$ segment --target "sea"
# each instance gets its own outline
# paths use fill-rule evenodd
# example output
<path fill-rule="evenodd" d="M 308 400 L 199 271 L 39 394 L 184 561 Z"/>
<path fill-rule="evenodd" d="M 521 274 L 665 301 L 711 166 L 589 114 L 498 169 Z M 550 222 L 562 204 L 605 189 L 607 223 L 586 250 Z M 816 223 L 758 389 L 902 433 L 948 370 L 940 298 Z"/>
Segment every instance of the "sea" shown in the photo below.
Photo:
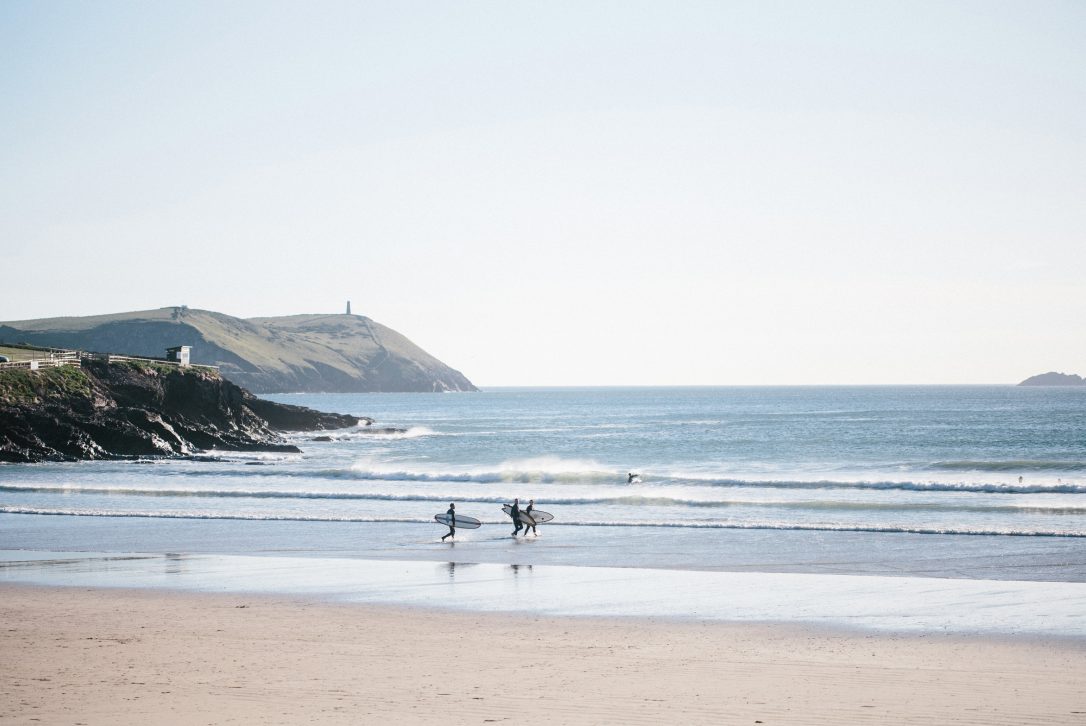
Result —
<path fill-rule="evenodd" d="M 933 603 L 948 588 L 958 628 L 983 627 L 979 613 L 999 601 L 1005 629 L 1026 618 L 1026 630 L 1086 636 L 1086 389 L 1001 386 L 790 387 L 497 388 L 456 394 L 296 394 L 268 396 L 271 400 L 375 418 L 374 426 L 289 435 L 302 454 L 211 452 L 191 459 L 0 465 L 0 581 L 138 585 L 141 571 L 153 571 L 156 583 L 184 557 L 193 587 L 289 590 L 309 588 L 372 602 L 395 590 L 399 602 L 427 602 L 411 584 L 470 582 L 440 598 L 474 608 L 499 607 L 510 585 L 530 571 L 540 585 L 515 597 L 518 607 L 556 612 L 787 618 L 776 610 L 786 598 L 753 602 L 737 616 L 735 592 L 782 592 L 783 582 L 805 598 L 807 619 L 833 616 L 867 622 L 837 602 L 848 591 L 847 601 Z M 555 516 L 534 534 L 515 536 L 501 507 L 517 498 Z M 483 524 L 442 542 L 447 529 L 432 519 L 450 504 Z M 592 593 L 554 598 L 583 580 Z M 617 579 L 628 596 L 601 598 Z M 692 607 L 693 593 L 726 593 Z M 293 585 L 284 572 L 306 573 L 306 583 Z M 1020 588 L 1030 598 L 1002 601 Z"/>

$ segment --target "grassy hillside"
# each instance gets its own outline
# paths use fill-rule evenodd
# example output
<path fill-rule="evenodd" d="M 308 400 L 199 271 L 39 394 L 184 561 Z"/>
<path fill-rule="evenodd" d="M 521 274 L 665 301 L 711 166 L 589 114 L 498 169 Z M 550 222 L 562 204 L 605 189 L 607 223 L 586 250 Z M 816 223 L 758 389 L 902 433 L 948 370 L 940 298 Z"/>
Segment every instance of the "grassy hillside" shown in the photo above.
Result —
<path fill-rule="evenodd" d="M 56 368 L 47 368 L 37 371 L 26 369 L 0 369 L 0 404 L 28 403 L 37 404 L 49 399 L 75 396 L 86 398 L 91 397 L 91 384 L 86 374 L 79 367 L 65 366 Z"/>
<path fill-rule="evenodd" d="M 181 308 L 165 308 L 108 315 L 0 322 L 0 341 L 157 357 L 163 356 L 167 346 L 192 345 L 192 362 L 220 366 L 224 377 L 255 392 L 326 391 L 423 391 L 476 390 L 466 377 L 434 358 L 400 334 L 365 317 L 354 315 L 301 315 L 246 320 L 210 311 Z"/>

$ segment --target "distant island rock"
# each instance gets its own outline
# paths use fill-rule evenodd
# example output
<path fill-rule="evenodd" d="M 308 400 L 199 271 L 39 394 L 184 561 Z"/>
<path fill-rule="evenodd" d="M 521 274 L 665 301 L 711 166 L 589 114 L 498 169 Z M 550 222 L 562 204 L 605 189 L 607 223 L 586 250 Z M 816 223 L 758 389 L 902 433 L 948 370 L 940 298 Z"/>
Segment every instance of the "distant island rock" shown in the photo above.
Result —
<path fill-rule="evenodd" d="M 437 392 L 478 390 L 464 375 L 441 362 L 399 333 L 364 316 L 347 314 L 304 315 L 242 319 L 219 313 L 180 306 L 99 316 L 55 318 L 0 323 L 0 342 L 153 357 L 161 357 L 168 346 L 191 345 L 191 363 L 219 366 L 223 376 L 254 393 L 318 392 Z"/>
<path fill-rule="evenodd" d="M 1055 372 L 1048 372 L 1046 373 L 1033 376 L 1019 383 L 1020 386 L 1079 386 L 1086 385 L 1086 380 L 1080 376 L 1075 374 L 1067 374 Z"/>
<path fill-rule="evenodd" d="M 373 419 L 343 414 L 332 414 L 260 399 L 223 378 L 215 370 L 137 361 L 113 362 L 83 359 L 82 364 L 37 370 L 0 368 L 0 462 L 30 463 L 34 462 L 196 456 L 208 450 L 299 452 L 279 432 L 327 430 L 373 424 Z"/>

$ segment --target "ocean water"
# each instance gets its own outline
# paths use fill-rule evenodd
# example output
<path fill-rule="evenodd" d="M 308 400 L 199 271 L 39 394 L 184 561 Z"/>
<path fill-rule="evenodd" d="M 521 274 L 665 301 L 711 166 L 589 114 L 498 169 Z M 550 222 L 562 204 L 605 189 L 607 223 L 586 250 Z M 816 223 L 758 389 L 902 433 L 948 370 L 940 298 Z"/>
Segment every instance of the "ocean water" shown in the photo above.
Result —
<path fill-rule="evenodd" d="M 212 453 L 200 460 L 0 466 L 0 549 L 278 554 L 542 564 L 1086 582 L 1086 389 L 997 386 L 906 387 L 793 387 L 497 389 L 474 394 L 305 394 L 270 396 L 273 400 L 372 417 L 406 433 L 381 435 L 362 428 L 330 432 L 331 442 L 312 441 L 316 434 L 293 435 L 302 455 Z M 514 540 L 501 506 L 517 496 L 556 516 L 536 537 Z M 459 530 L 455 545 L 437 540 L 446 530 L 431 520 L 450 503 L 485 523 L 479 530 Z"/>

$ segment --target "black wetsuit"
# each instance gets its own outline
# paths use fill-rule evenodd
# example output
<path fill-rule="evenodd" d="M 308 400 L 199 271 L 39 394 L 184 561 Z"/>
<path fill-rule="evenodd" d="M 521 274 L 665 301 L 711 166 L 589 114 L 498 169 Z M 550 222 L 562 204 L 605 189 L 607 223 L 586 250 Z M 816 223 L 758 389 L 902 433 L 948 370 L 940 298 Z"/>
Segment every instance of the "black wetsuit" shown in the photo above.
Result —
<path fill-rule="evenodd" d="M 535 520 L 531 518 L 531 513 L 534 507 L 534 504 L 529 504 L 526 508 L 524 513 L 533 521 Z M 535 524 L 525 524 L 524 528 L 525 532 L 525 535 L 527 535 L 529 527 L 535 533 Z"/>
<path fill-rule="evenodd" d="M 511 511 L 510 514 L 514 522 L 515 528 L 512 534 L 514 536 L 521 530 L 523 525 L 520 520 L 520 510 L 518 504 L 514 503 L 511 507 Z"/>
<path fill-rule="evenodd" d="M 450 531 L 440 539 L 444 540 L 447 537 L 455 537 L 455 510 L 450 507 L 446 513 L 449 519 L 448 524 Z"/>

